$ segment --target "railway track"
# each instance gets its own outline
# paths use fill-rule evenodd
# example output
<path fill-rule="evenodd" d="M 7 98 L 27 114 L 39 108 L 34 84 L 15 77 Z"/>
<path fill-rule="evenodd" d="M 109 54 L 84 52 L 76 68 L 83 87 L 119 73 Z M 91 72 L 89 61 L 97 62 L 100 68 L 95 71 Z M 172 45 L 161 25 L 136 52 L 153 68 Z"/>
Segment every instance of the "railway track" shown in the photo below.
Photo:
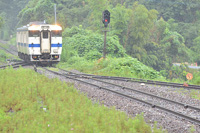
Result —
<path fill-rule="evenodd" d="M 193 123 L 200 125 L 200 118 L 199 116 L 200 112 L 200 108 L 181 102 L 177 102 L 173 100 L 172 100 L 162 97 L 152 94 L 144 92 L 131 88 L 115 84 L 105 81 L 101 79 L 96 79 L 101 77 L 97 76 L 94 76 L 82 74 L 74 74 L 68 71 L 67 71 L 60 69 L 60 71 L 58 72 L 53 71 L 46 68 L 42 68 L 45 69 L 47 71 L 60 76 L 80 82 L 86 84 L 96 87 L 100 89 L 114 93 L 123 97 L 127 98 L 131 100 L 137 101 L 141 103 L 145 104 L 153 108 L 156 108 L 163 111 L 171 114 L 175 116 L 177 116 L 183 120 L 187 120 Z M 147 99 L 143 99 L 144 97 L 145 94 L 145 97 L 149 97 Z M 160 105 L 157 103 L 161 103 Z M 164 105 L 161 104 L 164 103 Z"/>
<path fill-rule="evenodd" d="M 25 62 L 24 62 L 20 59 L 21 60 L 17 59 L 6 59 L 6 61 L 8 64 L 0 66 L 0 68 L 3 68 L 7 66 L 13 65 L 14 67 L 18 67 L 15 65 L 19 64 L 22 64 L 23 67 L 25 64 Z M 5 48 L 0 45 L 0 49 L 1 49 L 7 52 L 8 53 L 9 53 L 15 56 L 18 56 L 18 51 L 14 49 L 16 48 L 13 48 L 16 46 L 10 46 L 10 49 Z M 8 44 L 6 43 L 8 42 L 0 40 L 0 43 L 4 44 Z"/>
<path fill-rule="evenodd" d="M 0 43 L 5 44 L 8 42 L 6 41 L 0 40 Z"/>
<path fill-rule="evenodd" d="M 13 55 L 16 55 L 16 57 L 18 52 L 17 51 L 12 49 L 13 50 L 9 50 L 1 46 L 0 47 L 0 48 L 9 53 Z"/>
<path fill-rule="evenodd" d="M 0 69 L 5 69 L 7 67 L 12 66 L 13 68 L 17 68 L 21 66 L 27 66 L 31 65 L 31 63 L 23 62 L 22 60 L 22 62 L 10 64 L 2 65 L 1 64 Z"/>
<path fill-rule="evenodd" d="M 63 69 L 59 69 L 63 71 L 64 71 L 73 76 L 80 77 L 90 78 L 103 79 L 115 80 L 120 81 L 132 82 L 143 83 L 155 85 L 158 85 L 167 86 L 181 88 L 189 89 L 193 89 L 200 90 L 200 86 L 198 85 L 192 85 L 188 84 L 188 86 L 184 86 L 183 84 L 177 83 L 166 82 L 158 81 L 149 80 L 141 79 L 133 78 L 121 77 L 105 76 L 96 75 L 88 74 L 80 74 L 74 73 Z"/>

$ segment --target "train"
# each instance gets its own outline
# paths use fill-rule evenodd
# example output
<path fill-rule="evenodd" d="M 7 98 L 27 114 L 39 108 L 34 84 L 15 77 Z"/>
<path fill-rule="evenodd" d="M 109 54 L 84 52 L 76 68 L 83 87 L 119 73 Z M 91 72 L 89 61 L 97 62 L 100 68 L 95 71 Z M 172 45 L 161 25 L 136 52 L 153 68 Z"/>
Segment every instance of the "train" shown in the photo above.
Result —
<path fill-rule="evenodd" d="M 47 24 L 44 22 L 31 22 L 25 26 L 18 28 L 17 29 L 17 33 L 16 37 L 18 54 L 19 58 L 26 61 L 27 62 L 31 62 L 37 64 L 48 64 L 53 65 L 51 64 L 56 64 L 60 61 L 61 57 L 62 49 L 62 27 L 58 25 L 55 25 Z"/>

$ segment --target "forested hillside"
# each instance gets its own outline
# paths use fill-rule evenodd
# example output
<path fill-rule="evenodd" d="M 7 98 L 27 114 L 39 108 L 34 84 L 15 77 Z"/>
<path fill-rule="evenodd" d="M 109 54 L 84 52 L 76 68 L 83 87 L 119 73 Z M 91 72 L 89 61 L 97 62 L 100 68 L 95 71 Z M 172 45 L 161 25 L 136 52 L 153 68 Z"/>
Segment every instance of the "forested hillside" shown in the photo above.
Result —
<path fill-rule="evenodd" d="M 76 33 L 75 36 L 64 34 L 64 44 L 71 43 L 79 37 L 79 40 L 82 41 L 80 37 L 90 39 L 93 33 L 93 42 L 100 42 L 97 39 L 101 38 L 103 28 L 102 19 L 102 12 L 107 8 L 111 13 L 111 22 L 109 25 L 109 29 L 108 36 L 112 39 L 119 42 L 111 45 L 116 47 L 109 51 L 116 55 L 115 48 L 119 48 L 118 43 L 122 46 L 121 49 L 125 49 L 127 54 L 137 59 L 147 65 L 159 71 L 164 70 L 166 74 L 171 68 L 173 62 L 197 62 L 200 64 L 199 51 L 200 53 L 200 36 L 199 32 L 200 28 L 200 0 L 195 0 L 191 1 L 185 0 L 140 0 L 139 2 L 135 0 L 19 0 L 8 0 L 4 2 L 0 2 L 0 27 L 3 23 L 1 30 L 0 37 L 8 40 L 11 35 L 15 35 L 15 29 L 32 21 L 45 21 L 54 24 L 54 5 L 57 4 L 57 21 L 63 28 L 65 33 L 76 28 L 70 29 L 76 26 L 82 29 L 78 31 L 83 31 L 90 34 Z M 87 56 L 92 56 L 98 59 L 101 55 L 98 51 L 92 53 Z M 77 30 L 73 31 L 77 32 Z"/>
<path fill-rule="evenodd" d="M 1 39 L 8 40 L 10 36 L 10 35 L 14 35 L 16 30 L 16 26 L 18 22 L 18 18 L 17 16 L 18 14 L 24 7 L 28 2 L 30 0 L 1 0 L 0 3 L 0 25 L 1 29 L 0 30 L 1 30 L 0 37 Z M 5 23 L 4 24 L 4 25 L 1 24 Z"/>

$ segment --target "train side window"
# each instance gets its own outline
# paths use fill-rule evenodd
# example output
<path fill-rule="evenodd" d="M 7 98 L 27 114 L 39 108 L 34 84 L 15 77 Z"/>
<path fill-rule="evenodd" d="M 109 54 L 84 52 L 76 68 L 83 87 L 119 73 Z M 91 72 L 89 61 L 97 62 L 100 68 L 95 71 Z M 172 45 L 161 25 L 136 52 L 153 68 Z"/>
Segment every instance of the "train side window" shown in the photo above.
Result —
<path fill-rule="evenodd" d="M 62 37 L 62 31 L 58 30 L 55 30 L 50 33 L 52 33 L 52 37 Z"/>
<path fill-rule="evenodd" d="M 29 37 L 39 37 L 40 36 L 40 32 L 38 31 L 29 31 Z"/>
<path fill-rule="evenodd" d="M 43 38 L 46 39 L 48 38 L 48 31 L 43 31 Z"/>

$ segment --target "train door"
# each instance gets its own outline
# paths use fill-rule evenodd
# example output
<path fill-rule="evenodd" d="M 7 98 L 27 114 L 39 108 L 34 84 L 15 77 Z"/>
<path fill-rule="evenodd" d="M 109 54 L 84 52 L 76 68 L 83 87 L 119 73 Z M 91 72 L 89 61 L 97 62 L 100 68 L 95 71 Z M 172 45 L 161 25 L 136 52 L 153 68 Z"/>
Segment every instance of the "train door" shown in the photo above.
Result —
<path fill-rule="evenodd" d="M 50 53 L 50 43 L 51 45 L 50 38 L 51 38 L 50 35 L 50 31 L 46 30 L 43 30 L 41 33 L 41 51 L 42 55 L 44 53 Z"/>

